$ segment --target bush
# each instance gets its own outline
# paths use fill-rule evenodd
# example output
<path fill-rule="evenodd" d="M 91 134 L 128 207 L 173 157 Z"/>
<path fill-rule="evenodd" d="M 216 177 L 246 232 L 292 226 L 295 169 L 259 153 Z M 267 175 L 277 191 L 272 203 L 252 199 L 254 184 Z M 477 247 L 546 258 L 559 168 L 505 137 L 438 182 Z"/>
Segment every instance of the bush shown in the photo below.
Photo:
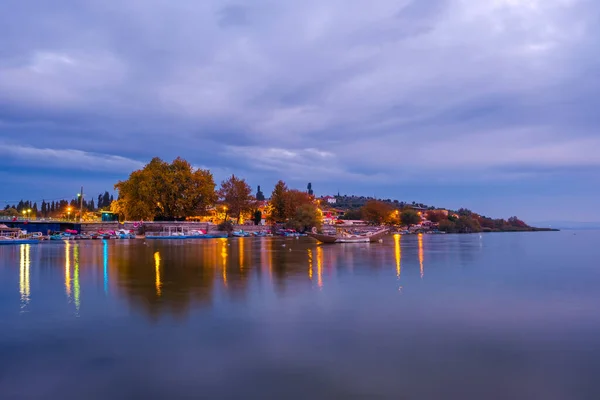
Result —
<path fill-rule="evenodd" d="M 456 225 L 453 221 L 446 219 L 439 222 L 438 230 L 443 231 L 443 232 L 452 233 L 456 232 Z"/>
<path fill-rule="evenodd" d="M 218 231 L 226 232 L 229 233 L 233 231 L 233 224 L 229 221 L 224 221 L 217 226 Z"/>

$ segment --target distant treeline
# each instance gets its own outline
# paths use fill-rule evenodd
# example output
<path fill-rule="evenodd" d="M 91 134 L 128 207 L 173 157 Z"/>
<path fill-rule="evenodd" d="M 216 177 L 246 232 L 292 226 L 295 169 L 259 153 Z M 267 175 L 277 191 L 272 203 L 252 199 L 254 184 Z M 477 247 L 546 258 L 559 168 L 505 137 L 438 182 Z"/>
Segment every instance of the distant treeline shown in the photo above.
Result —
<path fill-rule="evenodd" d="M 73 215 L 78 215 L 81 206 L 85 212 L 104 210 L 110 210 L 111 205 L 114 200 L 113 196 L 106 190 L 103 194 L 99 194 L 96 203 L 93 198 L 89 200 L 84 199 L 82 205 L 78 197 L 70 200 L 65 199 L 47 202 L 43 199 L 40 204 L 34 201 L 26 200 L 21 200 L 16 204 L 10 205 L 6 205 L 3 210 L 0 210 L 0 215 L 5 216 L 11 216 L 15 217 L 23 215 L 30 217 L 44 218 L 53 217 L 61 217 L 66 215 L 70 212 Z"/>

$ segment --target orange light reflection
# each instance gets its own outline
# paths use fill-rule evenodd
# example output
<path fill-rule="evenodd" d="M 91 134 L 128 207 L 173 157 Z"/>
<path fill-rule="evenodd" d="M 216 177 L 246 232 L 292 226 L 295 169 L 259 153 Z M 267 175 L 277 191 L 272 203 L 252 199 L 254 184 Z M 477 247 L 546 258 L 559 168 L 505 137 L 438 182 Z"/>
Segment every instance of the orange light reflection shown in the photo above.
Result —
<path fill-rule="evenodd" d="M 155 271 L 155 284 L 156 292 L 157 296 L 161 296 L 161 288 L 162 286 L 160 272 L 160 267 L 161 259 L 160 254 L 158 251 L 154 253 Z"/>
<path fill-rule="evenodd" d="M 401 235 L 397 234 L 394 237 L 395 252 L 396 268 L 397 277 L 399 280 L 401 273 Z"/>
<path fill-rule="evenodd" d="M 320 246 L 316 248 L 317 264 L 317 283 L 320 288 L 322 288 L 323 284 L 322 278 L 323 262 L 323 252 L 321 247 Z"/>

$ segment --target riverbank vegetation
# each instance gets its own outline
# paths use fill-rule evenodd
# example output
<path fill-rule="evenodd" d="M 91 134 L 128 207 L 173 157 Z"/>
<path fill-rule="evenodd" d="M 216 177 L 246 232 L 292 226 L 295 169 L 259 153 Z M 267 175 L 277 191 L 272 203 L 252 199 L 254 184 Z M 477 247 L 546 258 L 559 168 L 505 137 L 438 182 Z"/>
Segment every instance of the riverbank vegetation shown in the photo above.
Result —
<path fill-rule="evenodd" d="M 310 182 L 305 191 L 290 188 L 281 180 L 276 183 L 270 197 L 266 198 L 259 185 L 255 196 L 246 180 L 233 174 L 217 186 L 210 170 L 194 167 L 186 160 L 178 157 L 170 163 L 154 157 L 146 166 L 131 173 L 127 179 L 116 183 L 113 188 L 119 193 L 116 200 L 107 192 L 98 196 L 97 205 L 91 200 L 75 198 L 71 201 L 63 200 L 49 203 L 42 201 L 41 211 L 35 202 L 22 201 L 13 206 L 7 205 L 0 215 L 14 217 L 27 216 L 75 217 L 78 210 L 87 211 L 110 211 L 118 215 L 120 220 L 139 221 L 181 221 L 186 220 L 207 221 L 223 225 L 223 229 L 232 229 L 232 223 L 241 224 L 245 221 L 256 224 L 268 223 L 284 225 L 289 228 L 303 231 L 315 227 L 320 228 L 324 221 L 330 224 L 343 224 L 343 220 L 374 225 L 384 225 L 410 231 L 439 231 L 451 233 L 548 230 L 531 227 L 517 217 L 506 219 L 495 219 L 480 215 L 466 209 L 452 210 L 439 209 L 416 202 L 408 203 L 389 199 L 383 200 L 354 196 L 326 196 L 319 199 L 315 198 Z"/>

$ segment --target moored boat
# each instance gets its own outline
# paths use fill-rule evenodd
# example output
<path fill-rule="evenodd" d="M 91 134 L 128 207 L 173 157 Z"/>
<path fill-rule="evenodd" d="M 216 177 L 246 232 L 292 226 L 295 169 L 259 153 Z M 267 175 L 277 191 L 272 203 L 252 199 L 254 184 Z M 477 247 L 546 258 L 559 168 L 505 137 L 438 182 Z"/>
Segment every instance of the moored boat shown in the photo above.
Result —
<path fill-rule="evenodd" d="M 311 237 L 323 243 L 365 243 L 376 242 L 380 240 L 389 230 L 386 228 L 371 232 L 368 232 L 360 234 L 352 234 L 339 230 L 335 235 L 321 234 L 317 233 L 316 229 L 314 227 L 312 231 L 306 234 Z"/>
<path fill-rule="evenodd" d="M 200 230 L 194 230 L 184 231 L 184 229 L 180 227 L 165 227 L 162 232 L 150 232 L 146 233 L 145 238 L 148 239 L 176 240 L 191 239 L 227 238 L 227 232 L 217 232 L 210 234 L 204 232 Z"/>
<path fill-rule="evenodd" d="M 242 231 L 244 230 L 238 230 L 240 231 L 235 231 L 231 232 L 231 235 L 234 237 L 249 237 L 251 234 L 248 232 Z"/>

